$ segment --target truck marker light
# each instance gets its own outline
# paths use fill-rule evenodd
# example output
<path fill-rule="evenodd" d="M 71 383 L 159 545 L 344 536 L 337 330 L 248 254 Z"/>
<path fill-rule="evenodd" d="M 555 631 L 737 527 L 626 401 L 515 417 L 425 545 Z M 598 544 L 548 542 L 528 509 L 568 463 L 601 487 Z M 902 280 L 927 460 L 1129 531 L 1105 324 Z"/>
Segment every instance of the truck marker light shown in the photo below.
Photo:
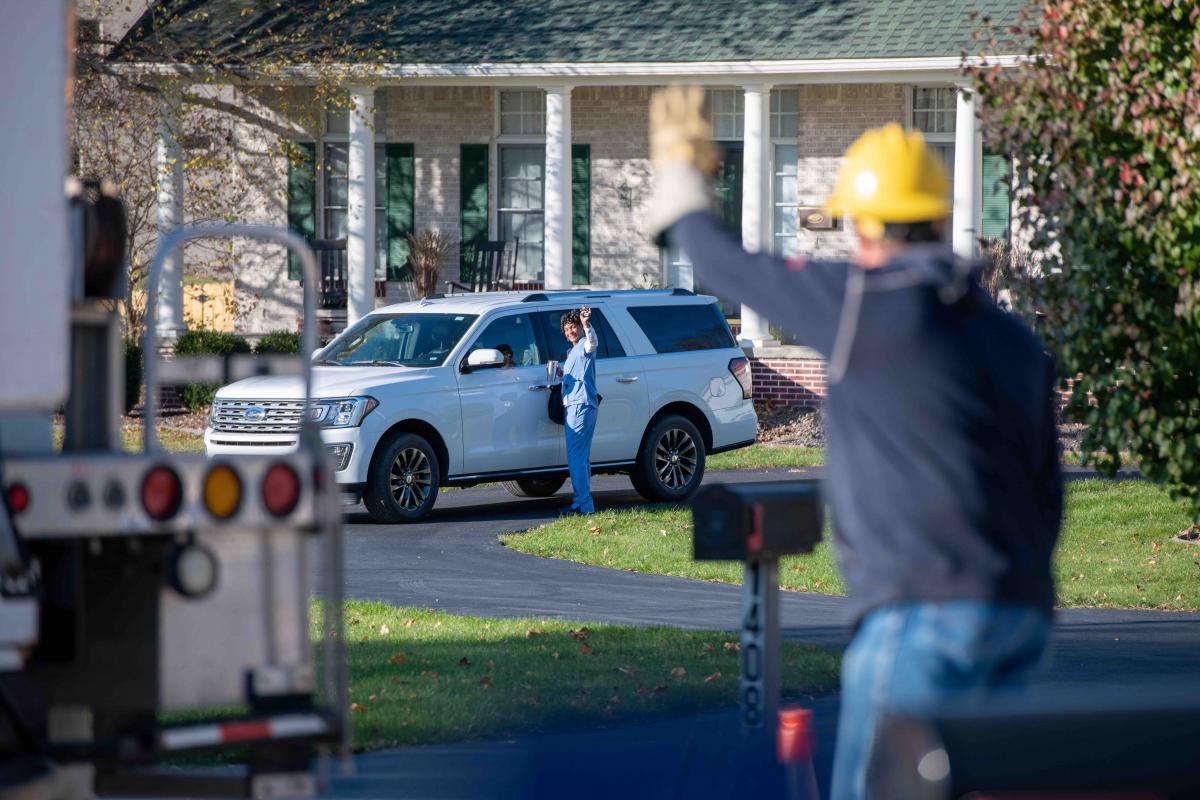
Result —
<path fill-rule="evenodd" d="M 205 507 L 213 517 L 224 520 L 233 516 L 240 506 L 242 494 L 242 486 L 240 478 L 233 468 L 225 464 L 218 464 L 209 470 L 205 478 L 203 489 L 203 496 Z"/>
<path fill-rule="evenodd" d="M 28 509 L 31 499 L 30 493 L 28 489 L 24 484 L 18 483 L 14 483 L 8 487 L 7 494 L 7 501 L 10 512 L 14 514 L 19 514 Z"/>
<path fill-rule="evenodd" d="M 151 469 L 143 479 L 141 493 L 142 504 L 148 516 L 157 521 L 166 521 L 177 513 L 182 503 L 182 484 L 177 474 L 169 466 L 161 465 Z"/>
<path fill-rule="evenodd" d="M 299 479 L 294 469 L 285 463 L 277 463 L 267 470 L 262 483 L 262 496 L 263 502 L 268 511 L 275 516 L 282 517 L 291 513 L 299 502 L 300 484 Z"/>

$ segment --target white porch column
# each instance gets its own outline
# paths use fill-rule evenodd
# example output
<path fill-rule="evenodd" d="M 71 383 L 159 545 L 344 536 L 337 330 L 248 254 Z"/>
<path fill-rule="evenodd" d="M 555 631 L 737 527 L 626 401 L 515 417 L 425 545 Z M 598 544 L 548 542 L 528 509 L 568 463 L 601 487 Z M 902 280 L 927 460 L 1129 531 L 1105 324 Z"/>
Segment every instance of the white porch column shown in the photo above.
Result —
<path fill-rule="evenodd" d="M 770 202 L 768 195 L 770 184 L 770 147 L 769 142 L 770 122 L 769 117 L 771 88 L 769 84 L 755 84 L 744 86 L 744 119 L 742 197 L 742 238 L 744 247 L 751 252 L 769 249 L 768 229 Z M 742 324 L 740 338 L 743 344 L 761 345 L 770 339 L 768 320 L 744 304 L 740 310 Z"/>
<path fill-rule="evenodd" d="M 572 207 L 571 184 L 571 86 L 551 86 L 545 88 L 546 100 L 546 131 L 544 223 L 544 284 L 546 289 L 570 289 L 572 285 Z"/>
<path fill-rule="evenodd" d="M 981 139 L 976 118 L 974 98 L 961 84 L 957 92 L 954 165 L 952 227 L 952 247 L 955 254 L 963 258 L 977 257 L 980 228 L 982 197 L 981 176 Z"/>
<path fill-rule="evenodd" d="M 180 106 L 177 97 L 171 97 L 161 103 L 158 110 L 155 158 L 157 175 L 157 234 L 161 238 L 183 223 L 184 180 L 182 154 L 178 138 Z M 174 339 L 185 331 L 183 296 L 183 248 L 177 248 L 164 261 L 155 321 L 158 336 L 165 339 Z"/>
<path fill-rule="evenodd" d="M 350 90 L 351 106 L 349 116 L 347 229 L 347 266 L 348 280 L 347 325 L 351 325 L 374 308 L 375 265 L 376 253 L 375 210 L 375 144 L 374 89 L 358 87 Z"/>

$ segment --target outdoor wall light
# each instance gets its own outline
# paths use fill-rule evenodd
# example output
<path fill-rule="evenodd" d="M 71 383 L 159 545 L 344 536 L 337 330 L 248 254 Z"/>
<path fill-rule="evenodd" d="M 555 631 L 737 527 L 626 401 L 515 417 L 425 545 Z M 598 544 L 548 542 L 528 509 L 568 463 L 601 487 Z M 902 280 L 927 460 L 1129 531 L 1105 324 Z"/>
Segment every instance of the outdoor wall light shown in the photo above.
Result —
<path fill-rule="evenodd" d="M 627 183 L 623 183 L 617 187 L 617 192 L 619 204 L 622 208 L 632 209 L 633 205 L 633 189 Z"/>

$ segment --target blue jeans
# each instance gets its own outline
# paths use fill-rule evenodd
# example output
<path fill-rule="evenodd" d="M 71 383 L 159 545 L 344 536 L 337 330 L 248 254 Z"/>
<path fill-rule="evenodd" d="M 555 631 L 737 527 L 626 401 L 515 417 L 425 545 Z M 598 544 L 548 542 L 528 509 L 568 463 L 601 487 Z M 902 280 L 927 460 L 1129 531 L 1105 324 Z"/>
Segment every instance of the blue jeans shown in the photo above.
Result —
<path fill-rule="evenodd" d="M 877 726 L 889 710 L 925 714 L 1023 686 L 1045 649 L 1051 624 L 1047 615 L 1031 607 L 970 601 L 905 604 L 883 607 L 867 614 L 843 657 L 841 704 L 831 790 L 831 800 L 856 800 L 867 797 L 865 779 Z"/>
<path fill-rule="evenodd" d="M 565 430 L 568 467 L 574 493 L 572 509 L 589 514 L 594 512 L 594 506 L 590 490 L 590 450 L 597 418 L 597 411 L 595 407 L 579 404 L 565 406 Z"/>

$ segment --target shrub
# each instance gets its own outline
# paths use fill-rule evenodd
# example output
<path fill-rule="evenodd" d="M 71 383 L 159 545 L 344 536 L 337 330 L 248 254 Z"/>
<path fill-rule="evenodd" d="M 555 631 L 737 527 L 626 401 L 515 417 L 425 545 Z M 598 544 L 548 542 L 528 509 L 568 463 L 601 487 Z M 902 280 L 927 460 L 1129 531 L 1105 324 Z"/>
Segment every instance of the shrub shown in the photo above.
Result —
<path fill-rule="evenodd" d="M 140 399 L 141 384 L 143 375 L 142 349 L 136 340 L 132 338 L 125 338 L 124 343 L 125 371 L 124 413 L 129 414 Z"/>
<path fill-rule="evenodd" d="M 1145 476 L 1189 500 L 1194 518 L 1200 520 L 1200 270 L 1200 78 L 1195 56 L 1200 6 L 1176 0 L 1045 0 L 1041 10 L 1011 30 L 1028 43 L 1029 63 L 1002 76 L 993 62 L 971 71 L 982 102 L 986 139 L 1018 161 L 1016 192 L 1023 205 L 1018 228 L 1033 235 L 1029 247 L 1050 269 L 1036 299 L 1045 316 L 1040 330 L 1058 358 L 1063 376 L 1075 377 L 1066 415 L 1088 425 L 1081 449 L 1103 472 L 1115 471 L 1127 449 Z M 985 51 L 997 51 L 1008 33 L 992 29 Z"/>
<path fill-rule="evenodd" d="M 278 354 L 292 355 L 300 353 L 300 333 L 285 331 L 277 331 L 265 334 L 259 339 L 254 348 L 254 354 Z"/>
<path fill-rule="evenodd" d="M 191 355 L 229 355 L 239 353 L 250 353 L 251 349 L 246 339 L 237 334 L 200 329 L 187 332 L 180 336 L 175 345 L 174 352 L 176 356 Z M 211 403 L 219 386 L 218 384 L 189 384 L 178 388 L 179 394 L 185 406 L 192 411 L 200 410 Z"/>

